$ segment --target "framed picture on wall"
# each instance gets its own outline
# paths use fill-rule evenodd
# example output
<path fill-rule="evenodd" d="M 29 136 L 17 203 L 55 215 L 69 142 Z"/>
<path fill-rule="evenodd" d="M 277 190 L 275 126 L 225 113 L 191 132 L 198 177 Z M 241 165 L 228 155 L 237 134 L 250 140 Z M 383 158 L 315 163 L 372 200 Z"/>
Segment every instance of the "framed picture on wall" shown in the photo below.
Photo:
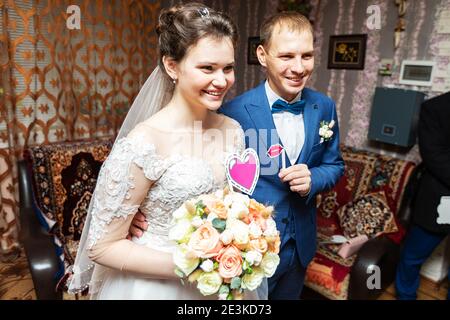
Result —
<path fill-rule="evenodd" d="M 431 61 L 419 60 L 403 60 L 401 66 L 399 82 L 401 84 L 423 86 L 432 86 L 433 73 L 435 62 Z"/>
<path fill-rule="evenodd" d="M 354 35 L 336 35 L 330 36 L 328 62 L 328 69 L 364 69 L 366 45 L 367 39 L 367 34 L 356 34 Z"/>
<path fill-rule="evenodd" d="M 260 43 L 260 37 L 249 37 L 248 40 L 248 64 L 253 65 L 259 65 L 259 62 L 257 57 L 256 50 Z"/>

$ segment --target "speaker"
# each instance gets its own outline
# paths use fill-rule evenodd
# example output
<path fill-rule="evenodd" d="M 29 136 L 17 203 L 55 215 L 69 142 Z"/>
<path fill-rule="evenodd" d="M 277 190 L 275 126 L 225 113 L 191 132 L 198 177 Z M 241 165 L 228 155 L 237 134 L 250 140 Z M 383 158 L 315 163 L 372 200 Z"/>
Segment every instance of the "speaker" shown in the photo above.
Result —
<path fill-rule="evenodd" d="M 375 93 L 372 106 L 368 138 L 367 139 L 405 147 L 410 147 L 415 144 L 417 135 L 417 127 L 421 104 L 425 98 L 425 94 L 418 91 L 393 88 L 376 87 Z"/>

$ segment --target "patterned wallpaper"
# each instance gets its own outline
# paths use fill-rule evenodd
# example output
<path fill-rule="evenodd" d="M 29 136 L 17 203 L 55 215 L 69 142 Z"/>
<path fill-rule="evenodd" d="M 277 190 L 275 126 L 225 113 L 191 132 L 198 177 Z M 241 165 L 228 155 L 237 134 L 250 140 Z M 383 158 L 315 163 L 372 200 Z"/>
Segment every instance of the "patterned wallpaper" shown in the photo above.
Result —
<path fill-rule="evenodd" d="M 71 0 L 0 0 L 0 259 L 3 252 L 9 253 L 17 248 L 18 221 L 18 202 L 16 161 L 20 158 L 25 147 L 38 144 L 108 136 L 116 132 L 135 96 L 155 65 L 156 35 L 154 29 L 161 2 L 148 0 L 112 1 Z M 70 30 L 66 24 L 68 18 L 67 9 L 71 4 L 80 7 L 80 30 Z"/>
<path fill-rule="evenodd" d="M 450 9 L 450 0 L 407 0 L 406 23 L 406 30 L 401 35 L 399 48 L 394 51 L 394 29 L 397 22 L 397 8 L 394 0 L 321 0 L 316 2 L 317 6 L 317 20 L 315 26 L 316 46 L 317 52 L 315 74 L 311 83 L 312 87 L 332 97 L 336 102 L 339 116 L 342 141 L 348 145 L 362 148 L 418 162 L 420 158 L 417 145 L 410 150 L 406 150 L 398 147 L 377 144 L 367 140 L 371 105 L 376 86 L 394 85 L 396 87 L 418 90 L 422 88 L 401 85 L 397 83 L 402 60 L 434 60 L 440 65 L 448 65 L 450 57 L 438 57 L 437 43 L 441 41 L 450 41 L 450 34 L 437 34 L 436 30 L 438 17 L 442 9 Z M 365 70 L 327 70 L 328 42 L 330 34 L 355 34 L 368 33 Z M 366 20 L 369 16 L 366 12 L 368 5 L 378 5 L 381 13 L 381 30 L 369 30 L 366 26 Z M 382 77 L 377 74 L 379 61 L 384 58 L 393 59 L 396 69 L 391 77 Z M 440 93 L 427 90 L 428 97 L 436 96 Z"/>

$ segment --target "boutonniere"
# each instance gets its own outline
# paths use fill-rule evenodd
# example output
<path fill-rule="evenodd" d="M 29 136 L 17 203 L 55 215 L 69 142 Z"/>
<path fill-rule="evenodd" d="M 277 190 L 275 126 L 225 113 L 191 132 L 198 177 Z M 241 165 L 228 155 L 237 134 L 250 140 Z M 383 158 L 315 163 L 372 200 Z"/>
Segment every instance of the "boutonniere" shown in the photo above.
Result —
<path fill-rule="evenodd" d="M 332 137 L 334 133 L 333 133 L 332 129 L 335 123 L 335 122 L 333 119 L 331 122 L 323 121 L 320 122 L 319 136 L 321 137 L 320 142 L 321 143 L 331 140 Z"/>

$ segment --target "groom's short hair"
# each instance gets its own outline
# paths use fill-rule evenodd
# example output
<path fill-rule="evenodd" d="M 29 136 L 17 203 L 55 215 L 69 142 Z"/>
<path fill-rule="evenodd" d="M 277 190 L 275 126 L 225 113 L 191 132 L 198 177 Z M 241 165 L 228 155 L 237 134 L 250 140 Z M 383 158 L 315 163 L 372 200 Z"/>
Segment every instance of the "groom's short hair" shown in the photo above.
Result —
<path fill-rule="evenodd" d="M 276 26 L 286 26 L 289 30 L 301 32 L 308 31 L 313 35 L 313 28 L 309 20 L 303 15 L 297 12 L 289 11 L 285 11 L 273 15 L 263 22 L 260 31 L 260 37 L 261 43 L 266 49 L 270 42 L 271 38 Z"/>

